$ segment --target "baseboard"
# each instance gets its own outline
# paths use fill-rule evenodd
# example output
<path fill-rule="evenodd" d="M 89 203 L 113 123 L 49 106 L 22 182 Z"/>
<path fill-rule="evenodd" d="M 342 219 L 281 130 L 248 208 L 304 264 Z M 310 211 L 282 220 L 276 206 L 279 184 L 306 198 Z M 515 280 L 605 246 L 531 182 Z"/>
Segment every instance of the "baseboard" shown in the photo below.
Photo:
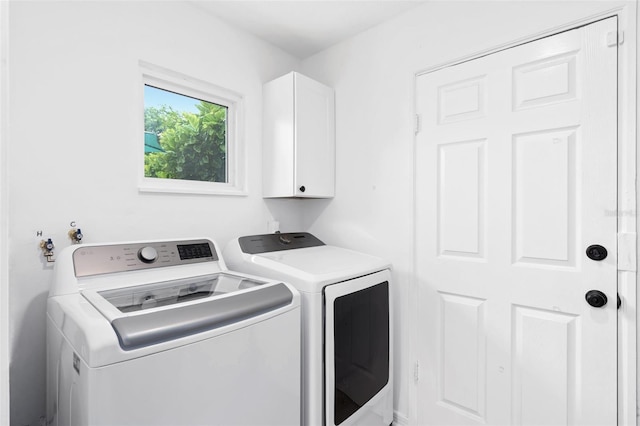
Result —
<path fill-rule="evenodd" d="M 394 411 L 394 415 L 393 426 L 408 426 L 409 424 L 408 418 L 403 414 L 396 411 Z"/>

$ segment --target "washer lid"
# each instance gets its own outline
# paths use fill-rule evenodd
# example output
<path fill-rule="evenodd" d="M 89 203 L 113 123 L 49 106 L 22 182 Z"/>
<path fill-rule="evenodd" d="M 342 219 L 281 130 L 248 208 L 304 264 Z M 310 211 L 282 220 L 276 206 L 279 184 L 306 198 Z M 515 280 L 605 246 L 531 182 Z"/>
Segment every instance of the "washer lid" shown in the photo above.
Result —
<path fill-rule="evenodd" d="M 218 273 L 204 276 L 173 280 L 162 282 L 100 291 L 94 292 L 122 313 L 141 311 L 153 308 L 181 304 L 214 296 L 254 287 L 265 284 L 265 282 L 224 273 Z M 86 290 L 81 293 L 91 301 L 91 292 Z M 113 311 L 110 306 L 105 315 L 113 316 Z M 100 303 L 99 309 L 105 310 L 105 305 Z"/>
<path fill-rule="evenodd" d="M 274 284 L 225 273 L 203 276 L 102 291 L 85 290 L 80 293 L 109 320 L 123 350 L 135 349 L 187 336 L 238 322 L 291 304 L 294 295 L 284 284 L 278 283 Z"/>

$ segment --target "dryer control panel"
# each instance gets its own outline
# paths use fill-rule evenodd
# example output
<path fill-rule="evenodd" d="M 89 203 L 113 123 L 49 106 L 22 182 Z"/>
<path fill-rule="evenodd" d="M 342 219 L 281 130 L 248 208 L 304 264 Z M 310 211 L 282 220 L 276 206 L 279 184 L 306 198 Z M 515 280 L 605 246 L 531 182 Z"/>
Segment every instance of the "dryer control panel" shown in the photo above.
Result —
<path fill-rule="evenodd" d="M 249 254 L 254 254 L 312 247 L 321 246 L 326 245 L 312 234 L 304 232 L 296 233 L 284 233 L 268 234 L 240 237 L 238 240 L 242 252 Z"/>
<path fill-rule="evenodd" d="M 73 263 L 76 277 L 83 277 L 104 274 L 197 263 L 218 261 L 218 256 L 212 242 L 207 239 L 199 240 L 135 243 L 93 246 L 85 245 L 78 247 L 73 253 Z"/>

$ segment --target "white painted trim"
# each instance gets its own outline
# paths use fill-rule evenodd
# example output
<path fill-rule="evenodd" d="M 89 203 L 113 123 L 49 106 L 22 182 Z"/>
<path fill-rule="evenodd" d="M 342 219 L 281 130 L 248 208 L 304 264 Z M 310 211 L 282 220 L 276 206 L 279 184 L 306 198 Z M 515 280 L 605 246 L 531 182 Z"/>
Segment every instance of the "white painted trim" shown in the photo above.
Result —
<path fill-rule="evenodd" d="M 8 261 L 8 216 L 6 160 L 7 149 L 8 99 L 8 37 L 9 31 L 8 2 L 0 1 L 0 134 L 0 425 L 8 425 L 10 416 L 9 358 L 10 354 L 9 325 L 9 302 Z"/>
<path fill-rule="evenodd" d="M 617 232 L 635 234 L 640 225 L 640 219 L 637 213 L 640 209 L 637 181 L 637 166 L 640 162 L 640 150 L 636 149 L 638 113 L 637 77 L 638 31 L 639 22 L 637 1 L 622 6 L 504 44 L 416 72 L 414 76 L 414 109 L 412 113 L 417 114 L 416 81 L 418 76 L 475 59 L 545 37 L 595 22 L 613 16 L 618 16 L 619 30 L 624 32 L 624 42 L 619 46 L 618 65 L 618 212 L 635 212 L 631 215 L 619 214 Z M 638 425 L 637 335 L 638 331 L 637 319 L 638 295 L 636 288 L 640 283 L 637 271 L 618 271 L 618 291 L 624 301 L 618 317 L 618 425 Z M 409 346 L 409 361 L 413 364 L 418 357 L 416 341 L 419 337 L 418 316 L 419 289 L 417 280 L 416 233 L 413 231 L 414 238 L 412 242 L 412 281 L 409 289 L 411 336 Z M 417 411 L 418 404 L 417 387 L 414 382 L 409 391 L 409 424 L 417 424 Z M 413 183 L 414 203 L 412 215 L 414 229 L 416 225 L 416 204 L 415 157 L 417 136 L 414 136 L 413 151 Z"/>
<path fill-rule="evenodd" d="M 637 216 L 638 188 L 636 182 L 638 169 L 637 130 L 637 78 L 638 32 L 637 2 L 633 2 L 616 14 L 619 20 L 619 32 L 625 35 L 618 49 L 618 172 L 618 235 L 625 235 L 628 242 L 637 244 L 638 214 Z M 631 264 L 623 271 L 625 265 L 619 265 L 618 280 L 618 292 L 623 301 L 618 314 L 618 425 L 636 425 L 638 421 L 638 398 L 637 343 L 638 321 L 637 314 L 638 302 L 637 285 L 638 281 L 637 264 Z M 631 250 L 627 255 L 635 254 L 638 250 Z M 624 245 L 619 247 L 619 251 L 624 249 Z"/>
<path fill-rule="evenodd" d="M 415 73 L 415 77 L 449 67 L 476 59 L 530 42 L 566 31 L 598 21 L 613 16 L 618 16 L 624 12 L 625 7 L 616 7 L 598 14 L 594 15 L 543 31 L 506 43 L 452 60 L 430 67 L 420 70 Z"/>
<path fill-rule="evenodd" d="M 409 421 L 407 417 L 397 411 L 394 411 L 393 426 L 407 426 L 409 425 Z"/>
<path fill-rule="evenodd" d="M 417 167 L 416 152 L 417 136 L 419 132 L 413 132 L 413 141 L 411 155 L 413 160 L 411 173 L 412 177 L 412 200 L 413 208 L 411 213 L 412 229 L 413 227 L 411 246 L 411 274 L 407 293 L 408 299 L 407 305 L 408 309 L 406 317 L 410 326 L 408 333 L 408 351 L 409 357 L 405 360 L 411 367 L 413 373 L 418 357 L 418 339 L 420 338 L 419 315 L 419 282 L 417 279 L 417 239 L 416 235 L 417 211 L 417 186 L 416 173 Z M 413 425 L 417 425 L 418 410 L 417 389 L 419 375 L 415 372 L 409 380 L 408 403 L 408 424 Z M 421 73 L 414 74 L 412 91 L 414 98 L 414 102 L 412 115 L 417 118 L 417 78 Z"/>

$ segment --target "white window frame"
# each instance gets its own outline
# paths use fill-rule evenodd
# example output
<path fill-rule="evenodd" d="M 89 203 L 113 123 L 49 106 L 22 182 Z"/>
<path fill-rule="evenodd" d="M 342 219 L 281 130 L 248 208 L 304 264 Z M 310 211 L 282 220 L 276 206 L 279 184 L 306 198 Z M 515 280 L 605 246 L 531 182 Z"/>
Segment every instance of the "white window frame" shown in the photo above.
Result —
<path fill-rule="evenodd" d="M 139 118 L 140 126 L 135 139 L 139 155 L 138 168 L 139 181 L 138 188 L 142 192 L 202 194 L 246 196 L 245 155 L 243 132 L 243 99 L 241 95 L 235 92 L 195 78 L 145 62 L 140 61 L 140 85 L 141 113 Z M 146 177 L 144 169 L 144 88 L 145 84 L 151 86 L 227 107 L 227 182 L 210 182 L 176 179 Z"/>

